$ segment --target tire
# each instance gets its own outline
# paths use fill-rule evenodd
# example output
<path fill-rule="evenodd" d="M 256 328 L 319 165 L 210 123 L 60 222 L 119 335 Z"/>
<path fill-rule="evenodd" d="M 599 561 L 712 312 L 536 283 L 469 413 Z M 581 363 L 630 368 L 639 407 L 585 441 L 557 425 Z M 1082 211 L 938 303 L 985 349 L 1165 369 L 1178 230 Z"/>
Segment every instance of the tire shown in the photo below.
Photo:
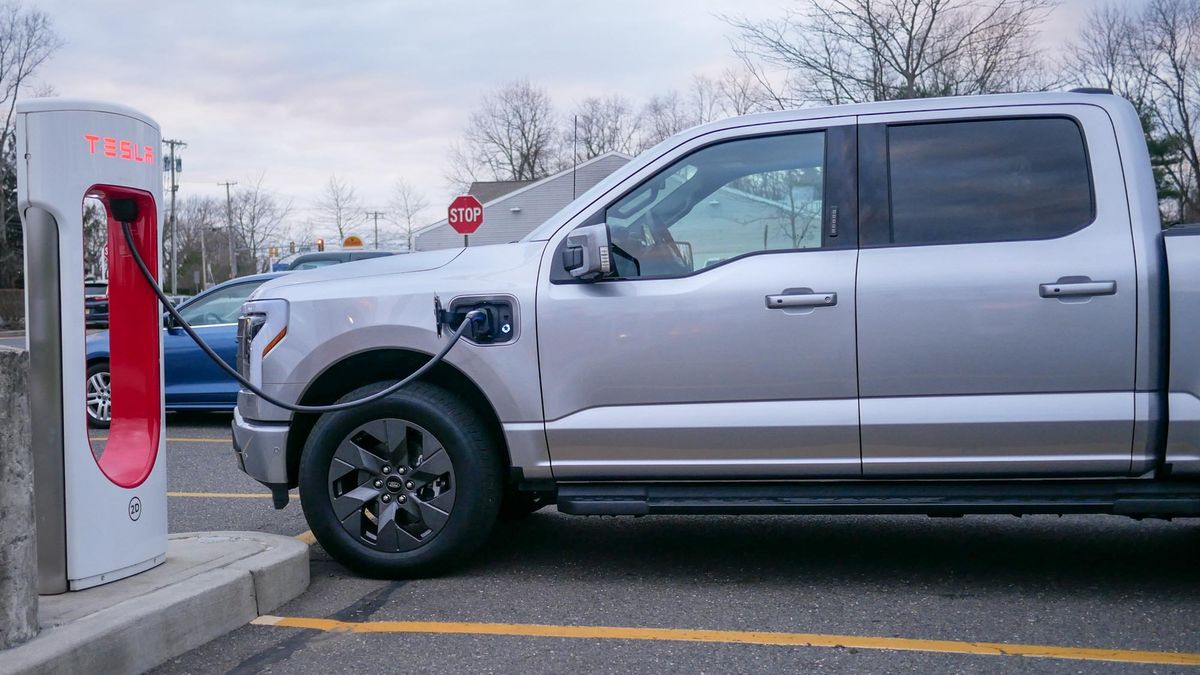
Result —
<path fill-rule="evenodd" d="M 339 562 L 358 574 L 383 578 L 406 578 L 441 574 L 464 562 L 487 538 L 497 520 L 503 492 L 503 463 L 499 448 L 474 410 L 453 394 L 437 386 L 417 382 L 381 400 L 344 411 L 322 415 L 307 438 L 299 465 L 299 486 L 302 509 L 317 541 Z M 361 387 L 343 397 L 343 401 L 361 398 L 387 385 Z"/>
<path fill-rule="evenodd" d="M 111 377 L 108 361 L 99 361 L 88 367 L 86 372 L 85 385 L 86 402 L 85 406 L 88 425 L 93 428 L 108 429 L 111 421 Z"/>

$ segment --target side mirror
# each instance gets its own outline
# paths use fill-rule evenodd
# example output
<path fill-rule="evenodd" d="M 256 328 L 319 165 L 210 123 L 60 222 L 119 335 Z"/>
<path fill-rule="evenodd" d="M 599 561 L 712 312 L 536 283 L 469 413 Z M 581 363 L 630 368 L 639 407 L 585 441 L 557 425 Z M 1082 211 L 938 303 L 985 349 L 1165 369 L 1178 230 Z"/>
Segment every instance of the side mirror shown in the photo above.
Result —
<path fill-rule="evenodd" d="M 171 330 L 177 327 L 174 320 L 170 314 L 164 312 L 162 316 L 162 324 L 165 329 Z"/>
<path fill-rule="evenodd" d="M 563 266 L 573 277 L 584 280 L 594 280 L 607 275 L 611 272 L 610 244 L 608 226 L 604 223 L 576 228 L 567 236 L 566 245 L 561 254 Z"/>

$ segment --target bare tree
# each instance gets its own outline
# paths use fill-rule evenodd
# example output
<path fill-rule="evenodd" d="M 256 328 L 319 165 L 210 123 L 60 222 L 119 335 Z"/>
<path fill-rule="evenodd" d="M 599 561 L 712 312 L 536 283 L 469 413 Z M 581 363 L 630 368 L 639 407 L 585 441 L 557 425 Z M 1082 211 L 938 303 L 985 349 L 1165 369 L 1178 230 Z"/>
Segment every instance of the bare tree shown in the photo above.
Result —
<path fill-rule="evenodd" d="M 633 154 L 637 151 L 636 134 L 638 129 L 637 118 L 631 103 L 622 96 L 614 94 L 604 97 L 592 97 L 585 99 L 577 108 L 574 116 L 571 120 L 575 125 L 572 135 L 576 142 L 576 160 L 586 160 L 613 151 Z"/>
<path fill-rule="evenodd" d="M 640 148 L 645 149 L 654 145 L 682 130 L 692 126 L 697 122 L 678 92 L 672 89 L 664 94 L 652 96 L 643 108 L 641 115 L 641 125 L 642 129 Z"/>
<path fill-rule="evenodd" d="M 768 102 L 770 98 L 764 90 L 762 85 L 750 70 L 744 67 L 738 68 L 725 68 L 717 84 L 718 92 L 726 113 L 730 115 L 744 115 L 769 109 Z"/>
<path fill-rule="evenodd" d="M 22 268 L 20 251 L 22 243 L 19 216 L 16 209 L 15 178 L 14 106 L 36 72 L 62 44 L 46 14 L 38 9 L 27 9 L 21 4 L 9 1 L 0 3 L 0 105 L 3 109 L 3 124 L 0 128 L 0 286 L 13 286 Z"/>
<path fill-rule="evenodd" d="M 413 250 L 413 239 L 414 233 L 421 225 L 419 218 L 421 213 L 429 207 L 429 202 L 416 188 L 403 179 L 398 179 L 394 187 L 390 206 L 400 230 L 400 234 L 404 241 L 408 252 Z"/>
<path fill-rule="evenodd" d="M 689 95 L 689 102 L 691 110 L 690 118 L 693 125 L 710 122 L 727 116 L 719 82 L 704 75 L 693 75 Z"/>
<path fill-rule="evenodd" d="M 462 141 L 451 147 L 449 181 L 460 187 L 473 180 L 534 180 L 547 176 L 556 167 L 561 156 L 561 141 L 553 108 L 548 94 L 525 79 L 510 83 L 484 96 L 479 107 L 471 116 Z"/>
<path fill-rule="evenodd" d="M 1056 0 L 802 0 L 802 10 L 788 10 L 782 18 L 762 21 L 724 17 L 741 34 L 733 48 L 777 107 L 817 103 L 834 104 L 932 96 L 989 93 L 1044 87 L 1040 53 L 1034 45 L 1035 31 Z M 772 69 L 783 71 L 773 78 Z"/>
<path fill-rule="evenodd" d="M 318 228 L 333 226 L 337 231 L 339 240 L 344 240 L 360 224 L 362 209 L 356 190 L 333 174 L 313 207 L 321 220 L 313 225 Z"/>
<path fill-rule="evenodd" d="M 85 277 L 102 278 L 107 277 L 107 254 L 108 222 L 107 215 L 103 202 L 94 197 L 86 197 L 83 203 L 83 252 L 85 272 Z"/>
<path fill-rule="evenodd" d="M 283 233 L 285 222 L 291 210 L 291 203 L 282 203 L 264 187 L 264 174 L 260 175 L 235 192 L 232 209 L 233 221 L 239 242 L 247 248 L 256 268 L 266 272 L 258 265 L 259 253 L 269 242 L 276 241 Z"/>
<path fill-rule="evenodd" d="M 227 276 L 229 270 L 228 257 L 218 253 L 227 249 L 224 200 L 211 197 L 190 196 L 180 201 L 177 209 L 176 232 L 180 239 L 177 249 L 179 257 L 180 287 L 196 292 L 202 290 L 217 279 Z"/>
<path fill-rule="evenodd" d="M 1076 38 L 1067 45 L 1062 69 L 1068 79 L 1077 85 L 1107 88 L 1133 102 L 1139 108 L 1148 101 L 1149 77 L 1139 65 L 1133 52 L 1136 34 L 1139 30 L 1137 17 L 1132 16 L 1126 5 L 1107 3 L 1093 7 L 1088 13 Z"/>
<path fill-rule="evenodd" d="M 1166 164 L 1164 168 L 1177 193 L 1178 203 L 1175 216 L 1182 221 L 1200 218 L 1200 150 L 1197 139 L 1200 128 L 1200 5 L 1193 0 L 1151 0 L 1138 18 L 1130 52 L 1137 66 L 1147 78 L 1154 122 L 1176 154 L 1177 160 Z"/>

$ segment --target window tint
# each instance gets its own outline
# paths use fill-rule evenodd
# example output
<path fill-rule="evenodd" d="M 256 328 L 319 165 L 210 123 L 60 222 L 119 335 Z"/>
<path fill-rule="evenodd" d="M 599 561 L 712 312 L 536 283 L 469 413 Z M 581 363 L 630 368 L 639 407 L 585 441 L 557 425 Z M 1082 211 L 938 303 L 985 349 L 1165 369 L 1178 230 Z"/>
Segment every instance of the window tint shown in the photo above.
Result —
<path fill-rule="evenodd" d="M 1081 131 L 1074 121 L 1063 118 L 991 120 L 893 126 L 888 128 L 889 169 L 891 194 L 891 242 L 899 244 L 958 243 L 1050 238 L 1065 235 L 1089 224 L 1094 216 L 1089 171 Z"/>
<path fill-rule="evenodd" d="M 605 215 L 614 246 L 614 261 L 618 277 L 658 277 L 688 274 L 736 256 L 759 251 L 821 247 L 825 175 L 824 160 L 825 132 L 808 132 L 725 142 L 704 148 L 674 163 L 609 207 Z"/>
<path fill-rule="evenodd" d="M 198 298 L 179 310 L 181 315 L 190 326 L 201 326 L 236 323 L 243 303 L 252 292 L 266 280 L 259 280 L 225 287 Z"/>

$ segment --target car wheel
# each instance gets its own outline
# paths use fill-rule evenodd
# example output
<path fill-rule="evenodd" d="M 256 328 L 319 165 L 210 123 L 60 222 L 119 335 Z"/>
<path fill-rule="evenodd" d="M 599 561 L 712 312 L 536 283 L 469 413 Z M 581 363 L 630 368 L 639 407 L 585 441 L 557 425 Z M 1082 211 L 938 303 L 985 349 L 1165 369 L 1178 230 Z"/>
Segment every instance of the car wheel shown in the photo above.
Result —
<path fill-rule="evenodd" d="M 110 425 L 112 408 L 111 393 L 111 377 L 108 362 L 98 362 L 89 367 L 86 373 L 86 383 L 85 387 L 87 419 L 90 427 L 107 429 Z"/>
<path fill-rule="evenodd" d="M 461 563 L 486 540 L 497 519 L 503 489 L 502 459 L 499 448 L 473 409 L 449 392 L 430 384 L 415 383 L 381 400 L 344 411 L 322 415 L 310 433 L 302 453 L 299 470 L 300 498 L 305 517 L 318 542 L 337 560 L 355 572 L 369 576 L 392 578 L 435 575 Z M 347 394 L 342 400 L 357 399 L 379 390 L 383 385 L 371 385 Z"/>

